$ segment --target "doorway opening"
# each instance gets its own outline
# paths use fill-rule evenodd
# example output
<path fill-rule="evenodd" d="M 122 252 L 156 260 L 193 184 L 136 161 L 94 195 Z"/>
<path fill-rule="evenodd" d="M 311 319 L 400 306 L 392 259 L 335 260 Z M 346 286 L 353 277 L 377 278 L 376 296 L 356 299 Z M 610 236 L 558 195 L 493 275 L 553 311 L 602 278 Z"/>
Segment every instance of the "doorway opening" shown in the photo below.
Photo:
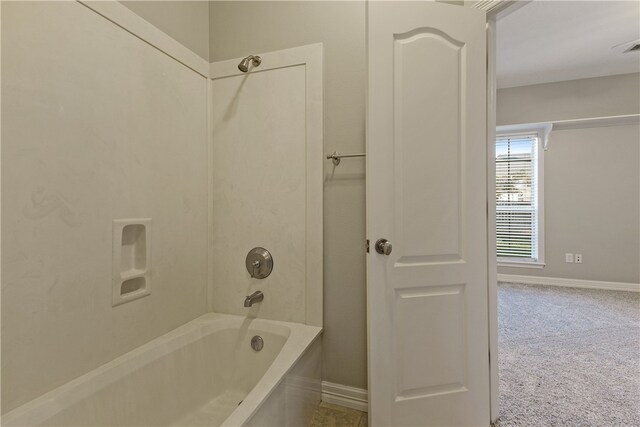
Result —
<path fill-rule="evenodd" d="M 497 281 L 497 338 L 492 345 L 498 349 L 499 416 L 495 425 L 639 425 L 640 351 L 640 206 L 640 54 L 634 49 L 640 38 L 640 6 L 637 2 L 609 1 L 544 2 L 531 0 L 506 9 L 498 15 L 495 25 L 496 122 L 494 168 Z"/>

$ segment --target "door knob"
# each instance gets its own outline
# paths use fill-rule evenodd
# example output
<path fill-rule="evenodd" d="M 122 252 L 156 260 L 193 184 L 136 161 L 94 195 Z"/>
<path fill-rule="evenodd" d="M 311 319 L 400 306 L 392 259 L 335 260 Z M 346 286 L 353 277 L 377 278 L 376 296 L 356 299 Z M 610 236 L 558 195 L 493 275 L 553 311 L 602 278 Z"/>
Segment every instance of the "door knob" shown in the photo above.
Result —
<path fill-rule="evenodd" d="M 377 253 L 385 255 L 390 255 L 392 251 L 392 244 L 386 239 L 378 239 L 375 244 L 375 248 Z"/>

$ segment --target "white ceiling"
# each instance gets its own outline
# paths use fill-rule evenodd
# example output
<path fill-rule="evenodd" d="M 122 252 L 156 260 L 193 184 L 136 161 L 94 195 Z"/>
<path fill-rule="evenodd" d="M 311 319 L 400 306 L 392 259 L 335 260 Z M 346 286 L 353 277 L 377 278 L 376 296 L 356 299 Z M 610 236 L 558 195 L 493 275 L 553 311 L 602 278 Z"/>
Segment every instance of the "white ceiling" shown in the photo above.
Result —
<path fill-rule="evenodd" d="M 497 82 L 499 88 L 520 86 L 601 76 L 640 72 L 640 51 L 624 53 L 630 42 L 640 39 L 640 1 L 554 1 L 534 0 L 497 21 Z"/>

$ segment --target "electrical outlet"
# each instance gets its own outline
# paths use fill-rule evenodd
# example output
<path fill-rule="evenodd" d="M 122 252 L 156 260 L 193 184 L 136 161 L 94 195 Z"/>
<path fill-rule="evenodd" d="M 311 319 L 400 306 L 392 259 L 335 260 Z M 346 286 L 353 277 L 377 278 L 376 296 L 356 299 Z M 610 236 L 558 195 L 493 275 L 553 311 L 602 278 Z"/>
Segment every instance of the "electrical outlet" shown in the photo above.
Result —
<path fill-rule="evenodd" d="M 582 263 L 582 254 L 575 254 L 574 259 L 576 264 L 577 263 Z"/>
<path fill-rule="evenodd" d="M 574 261 L 574 255 L 571 253 L 565 253 L 565 262 L 568 263 L 573 263 Z"/>

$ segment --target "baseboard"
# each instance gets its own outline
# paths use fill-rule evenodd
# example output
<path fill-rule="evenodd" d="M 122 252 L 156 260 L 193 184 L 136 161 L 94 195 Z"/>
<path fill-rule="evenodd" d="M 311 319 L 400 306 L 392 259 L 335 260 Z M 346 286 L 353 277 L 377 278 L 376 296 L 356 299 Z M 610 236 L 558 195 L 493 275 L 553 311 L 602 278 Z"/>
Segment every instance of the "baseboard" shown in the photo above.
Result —
<path fill-rule="evenodd" d="M 506 274 L 498 274 L 497 278 L 499 282 L 506 282 L 528 284 L 535 284 L 553 286 L 595 289 L 640 292 L 640 283 L 611 282 L 561 278 L 557 278 L 537 276 L 514 275 Z"/>
<path fill-rule="evenodd" d="M 368 411 L 368 391 L 366 390 L 324 381 L 322 383 L 322 401 L 366 412 Z"/>

